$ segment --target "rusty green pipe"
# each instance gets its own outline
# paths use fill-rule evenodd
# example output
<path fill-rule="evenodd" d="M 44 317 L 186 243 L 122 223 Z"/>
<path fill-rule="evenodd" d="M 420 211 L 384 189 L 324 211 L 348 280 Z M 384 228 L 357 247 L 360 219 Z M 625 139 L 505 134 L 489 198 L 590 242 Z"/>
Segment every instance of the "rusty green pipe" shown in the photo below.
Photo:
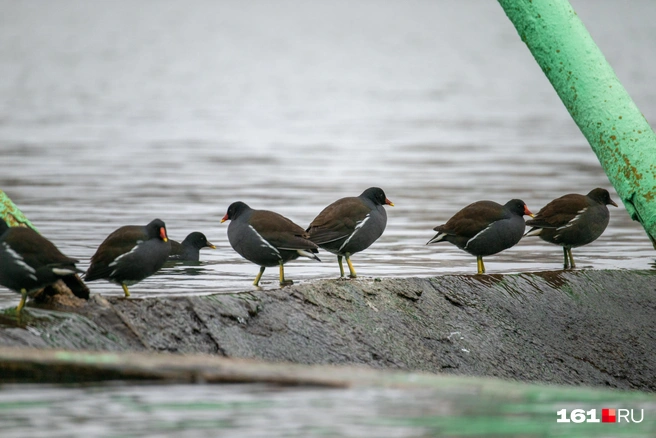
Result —
<path fill-rule="evenodd" d="M 31 223 L 11 200 L 4 191 L 0 190 L 0 217 L 5 220 L 9 226 L 17 226 L 22 224 L 31 228 L 37 231 L 35 227 Z"/>
<path fill-rule="evenodd" d="M 656 135 L 616 76 L 614 72 L 567 0 L 499 0 L 500 4 L 556 91 L 567 109 L 596 154 L 605 172 L 624 204 L 632 219 L 640 221 L 656 249 Z"/>

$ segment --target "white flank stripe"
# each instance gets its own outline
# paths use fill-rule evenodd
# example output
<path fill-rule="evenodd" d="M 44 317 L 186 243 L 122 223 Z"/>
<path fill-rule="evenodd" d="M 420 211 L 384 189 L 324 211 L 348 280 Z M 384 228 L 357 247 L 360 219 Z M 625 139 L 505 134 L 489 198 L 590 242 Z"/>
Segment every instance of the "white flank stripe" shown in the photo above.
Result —
<path fill-rule="evenodd" d="M 527 233 L 526 236 L 539 236 L 543 229 L 544 228 L 538 228 L 534 230 Z"/>
<path fill-rule="evenodd" d="M 338 251 L 339 252 L 343 251 L 342 250 L 350 241 L 362 227 L 363 227 L 370 217 L 370 214 L 367 214 L 363 220 L 357 223 L 356 222 L 356 226 L 354 230 L 351 234 L 346 240 L 340 247 Z"/>
<path fill-rule="evenodd" d="M 267 248 L 269 248 L 274 251 L 275 254 L 280 258 L 281 258 L 280 253 L 277 248 L 276 248 L 272 245 L 257 232 L 253 226 L 249 225 L 249 227 L 255 234 L 260 240 L 262 242 L 261 246 Z"/>
<path fill-rule="evenodd" d="M 128 252 L 120 255 L 113 260 L 108 266 L 108 267 L 112 267 L 117 266 L 118 261 L 124 257 L 136 251 L 138 248 L 143 242 L 142 240 L 139 240 L 135 246 Z M 112 277 L 117 273 L 117 270 L 113 270 L 110 274 L 109 276 Z"/>
<path fill-rule="evenodd" d="M 470 243 L 487 231 L 491 228 L 492 224 L 489 225 L 470 239 L 468 240 L 466 245 L 465 246 L 465 250 L 469 245 Z"/>
<path fill-rule="evenodd" d="M 119 260 L 128 255 L 134 252 L 138 249 L 139 245 L 143 243 L 140 239 L 137 243 L 130 251 L 120 255 L 117 257 L 108 265 L 109 267 L 116 266 Z"/>
<path fill-rule="evenodd" d="M 70 275 L 75 274 L 75 271 L 69 269 L 61 268 L 54 268 L 53 267 L 52 272 L 58 275 L 62 275 L 62 276 L 66 275 Z"/>
<path fill-rule="evenodd" d="M 556 229 L 559 230 L 560 230 L 573 226 L 576 221 L 587 211 L 587 207 L 583 209 L 579 211 L 578 211 L 576 216 L 566 224 L 563 226 Z"/>
<path fill-rule="evenodd" d="M 7 253 L 11 255 L 15 263 L 29 273 L 31 278 L 36 279 L 36 278 L 33 274 L 37 271 L 26 263 L 25 264 L 23 257 L 15 251 L 5 242 L 2 243 Z"/>

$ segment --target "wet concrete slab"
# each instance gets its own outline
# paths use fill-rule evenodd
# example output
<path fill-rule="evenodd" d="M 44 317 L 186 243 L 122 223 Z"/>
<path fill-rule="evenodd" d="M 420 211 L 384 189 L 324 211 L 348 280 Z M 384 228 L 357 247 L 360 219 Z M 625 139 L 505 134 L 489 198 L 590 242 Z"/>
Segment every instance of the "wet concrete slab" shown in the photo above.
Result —
<path fill-rule="evenodd" d="M 431 278 L 400 278 L 314 281 L 280 289 L 193 297 L 130 299 L 94 295 L 77 308 L 30 307 L 19 325 L 7 311 L 0 323 L 0 346 L 124 352 L 203 353 L 221 357 L 260 360 L 285 363 L 365 365 L 373 368 L 470 376 L 486 376 L 521 381 L 656 391 L 656 276 L 650 271 L 612 271 L 560 271 L 502 275 L 450 275 Z"/>

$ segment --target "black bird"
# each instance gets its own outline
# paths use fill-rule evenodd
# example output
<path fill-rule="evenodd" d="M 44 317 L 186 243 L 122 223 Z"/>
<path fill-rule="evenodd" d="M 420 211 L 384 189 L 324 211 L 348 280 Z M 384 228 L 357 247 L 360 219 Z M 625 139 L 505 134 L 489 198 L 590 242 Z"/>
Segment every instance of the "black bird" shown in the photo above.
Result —
<path fill-rule="evenodd" d="M 307 230 L 311 240 L 323 249 L 337 255 L 340 272 L 340 277 L 345 276 L 341 258 L 345 258 L 349 268 L 351 278 L 356 278 L 357 276 L 350 259 L 351 255 L 364 250 L 372 244 L 382 235 L 387 223 L 387 217 L 384 205 L 395 206 L 387 197 L 383 190 L 377 187 L 370 187 L 357 197 L 346 197 L 338 200 L 327 206 L 312 222 Z"/>
<path fill-rule="evenodd" d="M 85 276 L 86 281 L 102 279 L 121 285 L 126 297 L 130 296 L 128 286 L 137 283 L 158 271 L 168 258 L 171 246 L 168 240 L 165 223 L 159 219 L 155 219 L 145 226 L 132 225 L 120 227 L 109 235 L 101 244 L 91 259 L 91 264 L 88 269 Z"/>
<path fill-rule="evenodd" d="M 251 209 L 247 204 L 238 201 L 231 204 L 221 222 L 231 221 L 227 232 L 229 241 L 233 249 L 244 258 L 260 266 L 260 270 L 253 283 L 257 287 L 266 267 L 272 267 L 278 265 L 280 269 L 280 286 L 292 284 L 292 281 L 285 281 L 284 272 L 284 263 L 302 256 L 321 261 L 316 254 L 318 252 L 317 245 L 310 241 L 307 234 L 302 228 L 280 214 L 271 211 Z"/>
<path fill-rule="evenodd" d="M 19 316 L 24 307 L 27 297 L 59 280 L 83 272 L 75 267 L 78 260 L 70 258 L 61 253 L 54 244 L 30 228 L 22 227 L 9 227 L 5 221 L 0 218 L 0 284 L 12 290 L 21 294 L 21 299 L 16 311 Z M 88 299 L 88 289 L 73 290 L 81 298 Z"/>
<path fill-rule="evenodd" d="M 433 228 L 438 232 L 427 244 L 446 241 L 477 257 L 477 274 L 485 273 L 483 257 L 495 254 L 513 246 L 521 240 L 525 230 L 525 222 L 522 215 L 533 215 L 523 201 L 518 199 L 513 199 L 502 205 L 495 202 L 486 200 L 474 202 L 458 212 L 444 224 Z"/>
<path fill-rule="evenodd" d="M 601 188 L 595 188 L 586 195 L 574 194 L 567 194 L 550 202 L 539 211 L 533 219 L 526 221 L 527 225 L 532 227 L 526 235 L 531 236 L 538 236 L 543 240 L 563 247 L 564 259 L 564 269 L 576 268 L 571 249 L 577 247 L 582 246 L 590 243 L 597 239 L 605 230 L 609 222 L 609 213 L 607 205 L 618 206 L 611 198 L 608 191 Z"/>
<path fill-rule="evenodd" d="M 216 249 L 215 245 L 208 241 L 205 235 L 200 232 L 192 232 L 180 243 L 170 239 L 171 249 L 168 259 L 170 260 L 185 261 L 199 261 L 199 253 L 201 248 L 207 248 Z"/>

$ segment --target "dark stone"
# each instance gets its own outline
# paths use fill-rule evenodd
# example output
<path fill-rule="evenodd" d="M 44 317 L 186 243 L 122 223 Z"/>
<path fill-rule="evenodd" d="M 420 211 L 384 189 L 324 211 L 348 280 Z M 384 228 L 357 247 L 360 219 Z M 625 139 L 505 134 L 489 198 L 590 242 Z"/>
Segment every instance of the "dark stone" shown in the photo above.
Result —
<path fill-rule="evenodd" d="M 656 277 L 649 271 L 557 271 L 526 274 L 453 276 L 396 279 L 318 280 L 281 289 L 209 296 L 142 299 L 92 297 L 88 304 L 68 314 L 57 312 L 57 318 L 41 316 L 50 312 L 29 312 L 37 321 L 39 335 L 0 324 L 0 345 L 99 350 L 199 352 L 225 356 L 311 364 L 359 364 L 377 367 L 476 376 L 494 376 L 508 379 L 576 385 L 587 385 L 656 391 Z M 63 315 L 67 315 L 66 331 L 61 330 Z"/>

